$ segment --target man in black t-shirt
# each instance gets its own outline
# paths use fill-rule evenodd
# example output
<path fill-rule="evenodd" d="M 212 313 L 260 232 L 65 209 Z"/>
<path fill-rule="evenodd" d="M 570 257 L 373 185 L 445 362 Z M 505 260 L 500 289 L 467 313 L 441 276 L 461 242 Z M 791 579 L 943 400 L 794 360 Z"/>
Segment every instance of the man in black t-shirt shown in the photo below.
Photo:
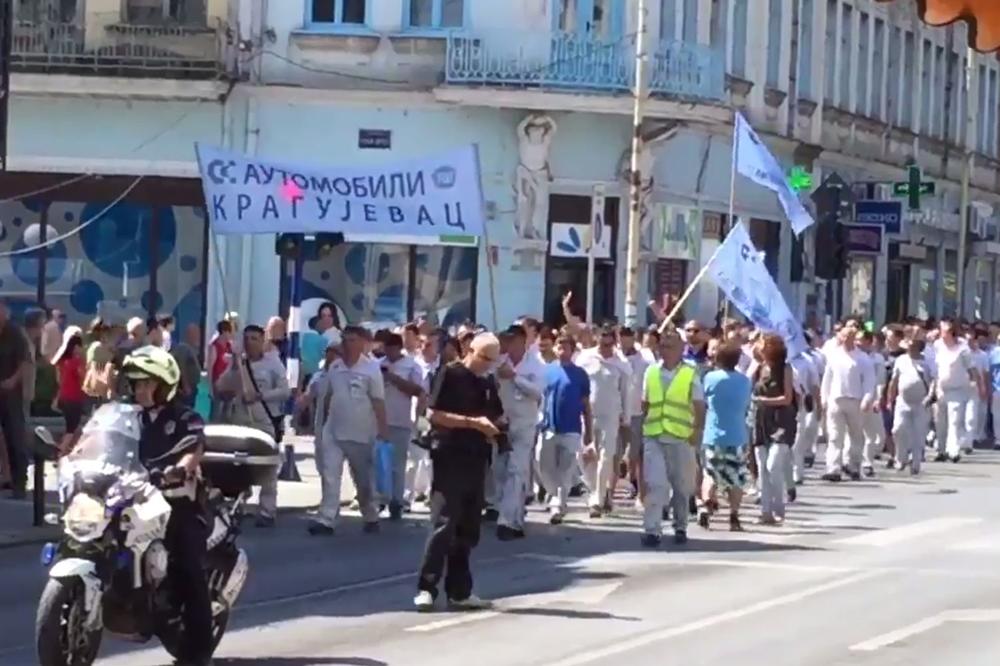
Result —
<path fill-rule="evenodd" d="M 479 609 L 490 605 L 473 595 L 473 579 L 469 563 L 471 551 L 478 543 L 484 498 L 485 475 L 502 420 L 502 409 L 496 384 L 489 372 L 500 356 L 500 345 L 496 337 L 489 333 L 476 335 L 464 360 L 442 367 L 432 383 L 429 418 L 435 433 L 435 445 L 432 451 L 433 478 L 431 492 L 431 510 L 432 532 L 427 544 L 421 567 L 415 606 L 420 612 L 433 609 L 442 575 L 449 604 L 455 609 Z"/>
<path fill-rule="evenodd" d="M 29 343 L 23 329 L 10 319 L 10 312 L 5 302 L 0 299 L 0 446 L 5 446 L 10 469 L 13 497 L 19 499 L 24 497 L 27 478 L 26 429 L 26 415 L 24 389 L 25 378 L 32 369 Z"/>

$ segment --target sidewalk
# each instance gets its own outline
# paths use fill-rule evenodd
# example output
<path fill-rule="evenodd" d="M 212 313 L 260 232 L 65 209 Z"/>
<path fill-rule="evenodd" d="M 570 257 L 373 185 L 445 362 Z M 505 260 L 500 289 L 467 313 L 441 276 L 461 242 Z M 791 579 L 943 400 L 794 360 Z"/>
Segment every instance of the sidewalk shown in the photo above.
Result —
<path fill-rule="evenodd" d="M 297 467 L 303 482 L 279 482 L 278 497 L 279 513 L 304 512 L 319 505 L 321 493 L 320 484 L 314 461 L 313 437 L 289 437 L 285 443 L 295 446 Z M 61 532 L 61 525 L 47 525 L 37 528 L 32 526 L 33 506 L 29 489 L 28 499 L 19 501 L 8 499 L 6 495 L 0 497 L 0 549 L 29 544 L 38 544 L 57 539 Z M 54 514 L 59 511 L 55 491 L 56 478 L 54 465 L 46 464 L 47 505 L 45 514 Z M 353 499 L 355 492 L 349 474 L 344 473 L 342 496 L 344 500 Z M 256 504 L 256 492 L 251 502 Z"/>

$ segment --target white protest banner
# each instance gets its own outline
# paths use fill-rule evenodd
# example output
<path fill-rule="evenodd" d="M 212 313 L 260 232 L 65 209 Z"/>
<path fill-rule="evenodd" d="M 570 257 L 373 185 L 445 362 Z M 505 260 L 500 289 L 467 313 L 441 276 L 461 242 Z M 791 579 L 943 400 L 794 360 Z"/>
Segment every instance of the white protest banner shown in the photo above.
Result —
<path fill-rule="evenodd" d="M 793 358 L 807 349 L 807 344 L 800 324 L 791 311 L 764 263 L 764 257 L 756 249 L 743 223 L 739 223 L 729 233 L 708 267 L 708 273 L 737 309 L 748 318 L 761 330 L 783 336 L 788 349 L 788 358 Z"/>
<path fill-rule="evenodd" d="M 214 233 L 220 234 L 313 233 L 329 232 L 440 237 L 444 234 L 481 236 L 483 232 L 483 211 L 477 146 L 469 145 L 430 157 L 376 166 L 337 167 L 330 168 L 250 158 L 215 147 L 195 144 L 208 212 Z"/>

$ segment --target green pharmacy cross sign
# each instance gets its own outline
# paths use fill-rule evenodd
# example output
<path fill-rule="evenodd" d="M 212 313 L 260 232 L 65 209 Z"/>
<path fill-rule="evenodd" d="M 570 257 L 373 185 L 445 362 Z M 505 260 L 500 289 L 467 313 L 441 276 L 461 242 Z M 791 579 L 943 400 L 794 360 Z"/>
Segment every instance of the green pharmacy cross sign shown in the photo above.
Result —
<path fill-rule="evenodd" d="M 899 197 L 907 197 L 908 201 L 908 208 L 911 210 L 920 210 L 920 197 L 926 195 L 933 195 L 936 191 L 935 183 L 932 181 L 922 181 L 922 175 L 921 170 L 918 166 L 912 165 L 908 168 L 908 177 L 906 182 L 897 182 L 893 183 L 893 195 Z"/>
<path fill-rule="evenodd" d="M 812 175 L 802 167 L 796 166 L 791 169 L 789 173 L 788 182 L 792 190 L 797 192 L 810 191 L 813 186 L 813 182 Z"/>

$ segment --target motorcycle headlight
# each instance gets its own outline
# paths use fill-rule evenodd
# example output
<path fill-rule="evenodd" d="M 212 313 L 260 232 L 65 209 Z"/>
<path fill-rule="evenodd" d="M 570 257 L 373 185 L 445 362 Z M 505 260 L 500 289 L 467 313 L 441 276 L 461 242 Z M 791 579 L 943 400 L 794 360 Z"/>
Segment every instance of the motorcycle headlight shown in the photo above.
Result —
<path fill-rule="evenodd" d="M 103 533 L 107 523 L 104 504 L 98 500 L 84 493 L 79 493 L 72 499 L 63 519 L 67 532 L 76 540 L 82 542 L 92 541 L 100 537 Z"/>

